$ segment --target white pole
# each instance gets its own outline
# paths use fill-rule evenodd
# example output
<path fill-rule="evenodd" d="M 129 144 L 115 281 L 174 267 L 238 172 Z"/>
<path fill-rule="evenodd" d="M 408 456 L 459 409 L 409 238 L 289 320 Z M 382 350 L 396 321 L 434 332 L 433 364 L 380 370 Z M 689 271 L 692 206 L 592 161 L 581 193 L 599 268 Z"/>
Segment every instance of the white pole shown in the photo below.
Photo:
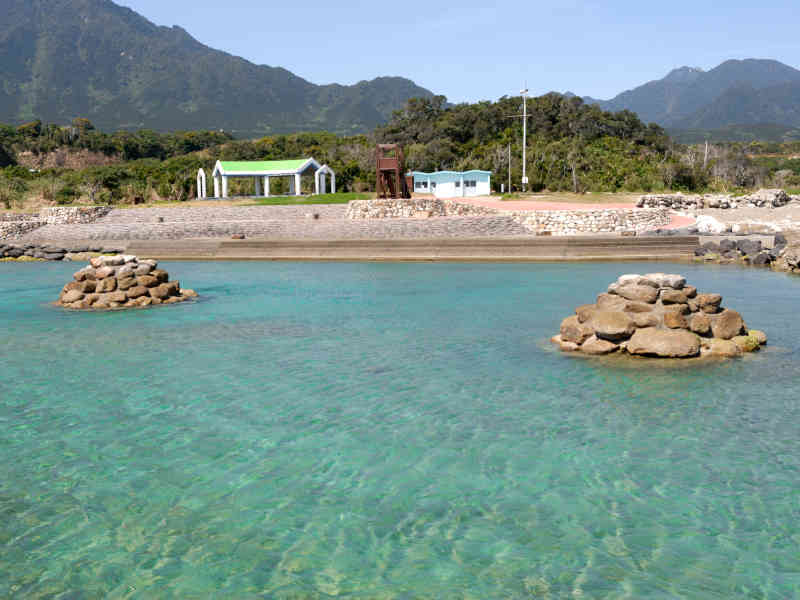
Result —
<path fill-rule="evenodd" d="M 219 199 L 220 195 L 220 178 L 218 175 L 213 177 L 214 181 L 214 197 Z"/>
<path fill-rule="evenodd" d="M 336 177 L 335 173 L 332 171 L 330 172 L 331 186 L 331 193 L 334 194 L 336 193 Z"/>
<path fill-rule="evenodd" d="M 223 199 L 228 197 L 228 177 L 223 175 L 222 180 L 222 195 Z"/>
<path fill-rule="evenodd" d="M 269 198 L 270 194 L 270 177 L 265 175 L 264 180 L 264 196 Z"/>
<path fill-rule="evenodd" d="M 295 195 L 300 196 L 301 194 L 301 177 L 300 173 L 298 173 L 294 175 L 295 187 Z"/>
<path fill-rule="evenodd" d="M 523 137 L 522 160 L 522 188 L 524 193 L 526 190 L 527 179 L 526 172 L 526 145 L 527 123 L 527 96 L 528 90 L 524 89 L 521 93 L 523 98 Z"/>

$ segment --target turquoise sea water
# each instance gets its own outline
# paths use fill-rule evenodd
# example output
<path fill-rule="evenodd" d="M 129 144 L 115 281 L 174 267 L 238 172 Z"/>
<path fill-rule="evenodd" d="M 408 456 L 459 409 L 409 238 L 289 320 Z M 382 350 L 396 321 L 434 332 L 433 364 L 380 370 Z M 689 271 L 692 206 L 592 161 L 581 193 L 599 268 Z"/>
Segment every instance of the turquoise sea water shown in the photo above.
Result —
<path fill-rule="evenodd" d="M 76 266 L 64 264 L 0 264 L 0 598 L 800 598 L 800 321 L 797 316 L 800 279 L 754 270 L 661 264 L 437 264 L 175 263 L 164 267 L 202 295 L 201 302 L 132 312 L 75 314 L 48 306 Z M 561 355 L 547 344 L 562 319 L 622 273 L 643 271 L 684 272 L 701 290 L 719 292 L 749 323 L 771 336 L 768 351 L 745 359 L 697 367 L 628 366 Z"/>

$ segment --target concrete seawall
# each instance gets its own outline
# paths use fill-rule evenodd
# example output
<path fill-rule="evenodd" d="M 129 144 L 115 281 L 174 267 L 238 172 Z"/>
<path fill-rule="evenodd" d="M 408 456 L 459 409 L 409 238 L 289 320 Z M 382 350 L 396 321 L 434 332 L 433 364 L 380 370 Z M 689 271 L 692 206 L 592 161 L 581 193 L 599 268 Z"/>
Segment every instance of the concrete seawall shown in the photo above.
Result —
<path fill-rule="evenodd" d="M 317 260 L 344 261 L 536 261 L 635 260 L 689 260 L 699 242 L 697 236 L 676 236 L 660 237 L 575 236 L 567 237 L 451 239 L 359 240 L 276 240 L 254 239 L 236 240 L 202 239 L 134 241 L 122 245 L 127 253 L 162 260 Z"/>

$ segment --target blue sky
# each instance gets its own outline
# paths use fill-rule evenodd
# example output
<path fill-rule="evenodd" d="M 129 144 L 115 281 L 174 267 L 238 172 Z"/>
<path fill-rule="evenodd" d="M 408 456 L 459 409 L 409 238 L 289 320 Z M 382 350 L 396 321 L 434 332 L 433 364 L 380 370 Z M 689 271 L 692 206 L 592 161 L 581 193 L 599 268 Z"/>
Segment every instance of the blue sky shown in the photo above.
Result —
<path fill-rule="evenodd" d="M 496 98 L 517 93 L 525 81 L 534 95 L 554 90 L 605 99 L 650 80 L 661 78 L 673 68 L 686 65 L 710 69 L 728 58 L 772 58 L 800 68 L 800 41 L 796 0 L 782 0 L 709 2 L 676 0 L 666 3 L 621 0 L 604 2 L 587 0 L 478 2 L 438 3 L 409 0 L 399 3 L 307 0 L 302 2 L 235 0 L 115 0 L 160 25 L 180 25 L 201 42 L 260 64 L 282 66 L 314 83 L 352 83 L 382 75 L 402 75 L 454 102 Z M 399 6 L 395 14 L 387 15 L 383 8 Z"/>

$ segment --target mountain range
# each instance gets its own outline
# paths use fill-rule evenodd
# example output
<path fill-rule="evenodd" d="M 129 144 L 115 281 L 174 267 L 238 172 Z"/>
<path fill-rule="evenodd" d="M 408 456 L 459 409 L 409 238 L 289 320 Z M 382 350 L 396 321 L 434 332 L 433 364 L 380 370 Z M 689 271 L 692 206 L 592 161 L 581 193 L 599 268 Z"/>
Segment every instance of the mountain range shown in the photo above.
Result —
<path fill-rule="evenodd" d="M 313 130 L 326 130 L 343 134 L 363 133 L 384 122 L 411 97 L 429 97 L 434 94 L 401 77 L 383 77 L 350 85 L 315 85 L 280 67 L 259 65 L 203 45 L 179 27 L 158 27 L 137 13 L 107 0 L 2 0 L 0 24 L 0 122 L 17 124 L 38 118 L 46 122 L 68 123 L 75 117 L 88 117 L 97 127 L 107 130 L 149 128 L 159 130 L 223 129 L 239 137 Z"/>
<path fill-rule="evenodd" d="M 637 113 L 643 121 L 657 123 L 672 132 L 712 130 L 727 130 L 735 127 L 765 125 L 780 126 L 770 131 L 777 135 L 780 129 L 788 131 L 800 127 L 800 71 L 774 60 L 758 59 L 728 60 L 708 72 L 698 68 L 684 67 L 673 70 L 665 77 L 624 92 L 610 100 L 600 100 L 589 97 L 583 97 L 585 102 L 598 105 L 605 110 L 617 111 L 626 109 Z"/>

